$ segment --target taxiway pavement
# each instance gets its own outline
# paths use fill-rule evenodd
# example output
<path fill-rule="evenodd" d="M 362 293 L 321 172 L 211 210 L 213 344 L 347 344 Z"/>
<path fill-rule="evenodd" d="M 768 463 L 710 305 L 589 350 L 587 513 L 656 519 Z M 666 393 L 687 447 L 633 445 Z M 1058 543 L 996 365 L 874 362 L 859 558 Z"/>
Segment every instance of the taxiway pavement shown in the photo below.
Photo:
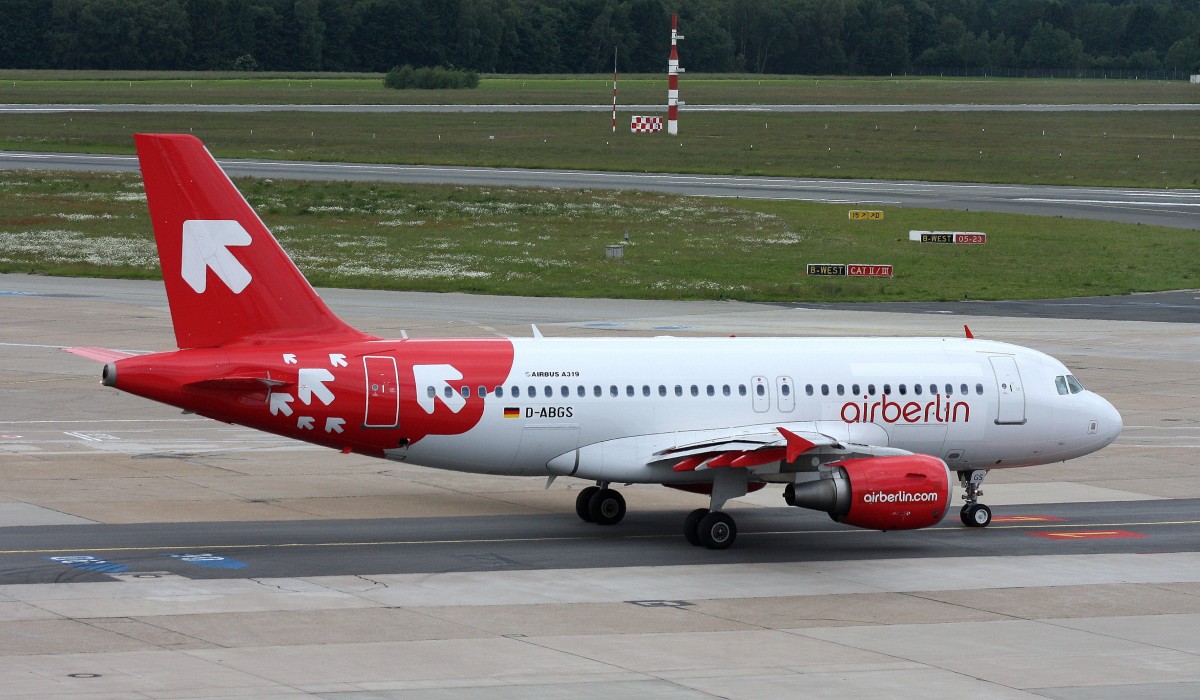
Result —
<path fill-rule="evenodd" d="M 702 175 L 447 166 L 430 166 L 237 159 L 219 159 L 229 176 L 340 181 L 344 180 L 481 186 L 557 187 L 654 191 L 694 196 L 810 201 L 853 205 L 915 207 L 956 210 L 972 210 L 1113 221 L 1200 230 L 1200 190 L 949 183 L 910 181 L 854 180 L 718 175 Z M 137 172 L 136 156 L 1 151 L 0 169 L 21 169 L 114 172 Z"/>
<path fill-rule="evenodd" d="M 280 112 L 370 113 L 506 113 L 611 112 L 612 104 L 463 104 L 459 105 L 417 104 L 157 104 L 132 103 L 26 104 L 0 104 L 0 113 L 59 113 L 82 112 L 122 113 L 139 112 L 173 113 L 186 112 L 235 113 Z M 1200 103 L 1103 103 L 1081 104 L 1032 104 L 725 104 L 717 105 L 687 104 L 686 112 L 834 113 L 968 112 L 1151 112 L 1200 111 Z M 618 105 L 618 111 L 623 114 L 666 113 L 664 104 L 648 105 Z"/>
<path fill-rule="evenodd" d="M 714 552 L 689 548 L 675 530 L 699 498 L 659 487 L 628 487 L 628 521 L 609 532 L 573 520 L 574 493 L 584 483 L 463 475 L 346 456 L 191 416 L 98 386 L 99 365 L 58 350 L 69 345 L 168 350 L 174 343 L 161 283 L 0 275 L 0 679 L 0 697 L 487 698 L 897 696 L 907 687 L 927 698 L 1179 698 L 1200 695 L 1200 483 L 1195 456 L 1200 436 L 1200 325 L 1144 321 L 1129 307 L 1089 320 L 818 309 L 747 303 L 532 299 L 322 289 L 329 306 L 359 327 L 384 335 L 528 335 L 530 321 L 549 335 L 956 335 L 965 320 L 976 335 L 1024 344 L 1056 355 L 1121 410 L 1127 427 L 1118 442 L 1098 454 L 1058 465 L 991 473 L 984 495 L 1001 520 L 982 532 L 944 525 L 915 533 L 877 533 L 837 527 L 821 516 L 778 506 L 778 493 L 758 492 L 736 507 L 744 533 L 732 551 Z"/>

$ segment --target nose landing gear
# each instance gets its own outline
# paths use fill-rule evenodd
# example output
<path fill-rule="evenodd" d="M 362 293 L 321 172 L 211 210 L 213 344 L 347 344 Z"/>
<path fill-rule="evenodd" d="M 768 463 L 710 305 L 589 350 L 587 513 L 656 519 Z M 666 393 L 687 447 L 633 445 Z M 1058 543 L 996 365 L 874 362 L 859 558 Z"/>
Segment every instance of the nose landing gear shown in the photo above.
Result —
<path fill-rule="evenodd" d="M 992 517 L 991 508 L 977 501 L 983 494 L 981 487 L 988 470 L 974 470 L 972 471 L 959 471 L 958 475 L 960 483 L 965 489 L 964 504 L 960 512 L 960 519 L 965 526 L 981 528 L 990 524 Z"/>

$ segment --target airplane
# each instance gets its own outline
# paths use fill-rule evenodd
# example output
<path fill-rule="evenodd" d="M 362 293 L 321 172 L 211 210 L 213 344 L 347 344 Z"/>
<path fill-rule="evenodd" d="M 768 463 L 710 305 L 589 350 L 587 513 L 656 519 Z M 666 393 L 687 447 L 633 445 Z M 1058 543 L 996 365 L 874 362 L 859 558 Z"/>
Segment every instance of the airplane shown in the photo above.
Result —
<path fill-rule="evenodd" d="M 993 514 L 979 499 L 987 471 L 1059 462 L 1095 452 L 1114 441 L 1122 429 L 1121 415 L 1107 400 L 1084 388 L 1063 363 L 1034 349 L 971 337 L 945 338 L 546 338 L 534 327 L 533 338 L 383 339 L 348 326 L 327 307 L 201 142 L 193 136 L 137 134 L 135 139 L 178 350 L 139 355 L 96 348 L 71 348 L 71 352 L 105 362 L 101 384 L 207 417 L 352 453 L 447 470 L 547 478 L 570 477 L 595 482 L 578 493 L 575 510 L 582 520 L 608 526 L 623 520 L 627 503 L 613 484 L 660 484 L 709 496 L 709 505 L 686 515 L 683 535 L 693 545 L 722 550 L 733 544 L 738 529 L 725 504 L 767 484 L 782 484 L 786 504 L 822 511 L 843 524 L 885 531 L 929 527 L 942 521 L 951 506 L 955 480 L 965 492 L 959 518 L 967 527 L 987 527 Z"/>

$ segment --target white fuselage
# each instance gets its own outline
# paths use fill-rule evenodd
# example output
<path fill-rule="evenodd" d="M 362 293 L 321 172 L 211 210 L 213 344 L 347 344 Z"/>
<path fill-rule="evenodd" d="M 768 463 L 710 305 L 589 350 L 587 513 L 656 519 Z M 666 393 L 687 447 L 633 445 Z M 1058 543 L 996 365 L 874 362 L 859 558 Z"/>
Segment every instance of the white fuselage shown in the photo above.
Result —
<path fill-rule="evenodd" d="M 677 476 L 647 464 L 647 455 L 713 431 L 773 429 L 780 426 L 820 433 L 841 442 L 939 456 L 953 471 L 1027 466 L 1065 460 L 1095 451 L 1114 440 L 1122 427 L 1119 414 L 1105 399 L 1080 387 L 1062 363 L 1040 352 L 1004 343 L 974 339 L 885 338 L 559 339 L 515 339 L 513 369 L 501 387 L 466 387 L 485 396 L 485 410 L 481 422 L 462 436 L 431 435 L 406 448 L 389 451 L 387 456 L 427 466 L 495 474 L 542 475 L 558 473 L 623 482 L 695 481 L 696 475 Z"/>

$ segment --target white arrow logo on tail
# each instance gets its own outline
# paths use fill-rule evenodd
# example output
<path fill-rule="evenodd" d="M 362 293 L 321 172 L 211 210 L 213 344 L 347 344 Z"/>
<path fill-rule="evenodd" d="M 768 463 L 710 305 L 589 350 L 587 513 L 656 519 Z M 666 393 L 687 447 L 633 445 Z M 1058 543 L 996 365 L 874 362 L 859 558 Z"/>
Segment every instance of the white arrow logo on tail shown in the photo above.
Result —
<path fill-rule="evenodd" d="M 332 367 L 347 367 L 346 355 L 343 354 L 329 353 L 329 359 Z"/>
<path fill-rule="evenodd" d="M 466 405 L 466 398 L 453 389 L 448 382 L 452 380 L 460 380 L 464 377 L 458 370 L 451 365 L 445 364 L 437 365 L 413 365 L 413 371 L 417 392 L 418 404 L 429 414 L 434 413 L 436 400 L 441 400 L 452 412 L 457 413 Z M 429 396 L 427 387 L 434 387 L 434 396 Z"/>
<path fill-rule="evenodd" d="M 286 364 L 297 364 L 297 359 L 295 354 L 287 353 L 282 355 L 283 362 Z"/>
<path fill-rule="evenodd" d="M 314 418 L 309 416 L 302 416 L 298 418 L 297 426 L 299 429 L 312 430 L 314 429 Z"/>
<path fill-rule="evenodd" d="M 325 428 L 325 432 L 330 433 L 343 433 L 344 431 L 342 426 L 345 424 L 345 419 L 334 417 L 330 417 L 326 419 Z"/>
<path fill-rule="evenodd" d="M 289 404 L 294 400 L 292 395 L 285 393 L 272 392 L 270 395 L 270 412 L 273 416 L 281 413 L 285 416 L 290 416 L 293 412 Z"/>
<path fill-rule="evenodd" d="M 297 393 L 300 400 L 307 405 L 311 404 L 314 396 L 324 404 L 329 405 L 335 398 L 333 392 L 324 385 L 325 382 L 330 382 L 334 380 L 333 374 L 326 369 L 318 368 L 301 368 L 298 373 L 298 382 Z"/>
<path fill-rule="evenodd" d="M 235 220 L 189 220 L 184 222 L 182 233 L 182 255 L 181 274 L 185 282 L 197 293 L 204 293 L 207 285 L 207 271 L 210 267 L 217 276 L 235 294 L 242 292 L 251 281 L 251 275 L 229 250 L 229 246 L 249 246 L 252 241 L 250 234 Z"/>

